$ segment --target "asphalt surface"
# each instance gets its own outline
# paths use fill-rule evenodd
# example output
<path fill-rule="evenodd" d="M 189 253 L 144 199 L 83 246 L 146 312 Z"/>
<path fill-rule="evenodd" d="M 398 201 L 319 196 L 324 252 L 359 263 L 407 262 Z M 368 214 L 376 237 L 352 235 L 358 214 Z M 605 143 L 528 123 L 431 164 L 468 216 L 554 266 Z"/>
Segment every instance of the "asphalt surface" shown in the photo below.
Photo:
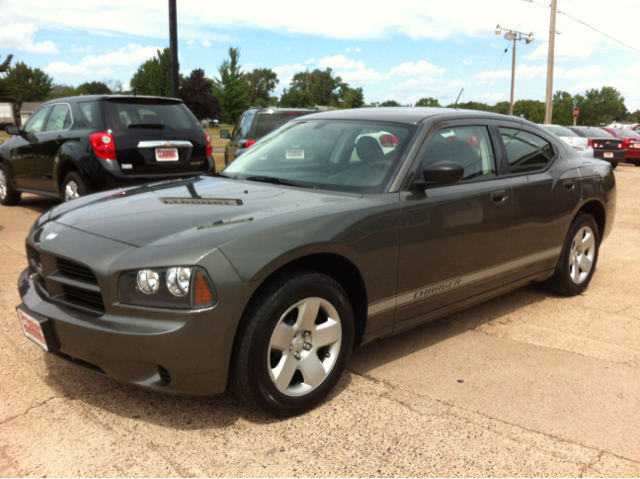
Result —
<path fill-rule="evenodd" d="M 585 295 L 561 299 L 533 284 L 468 310 L 357 349 L 336 391 L 325 404 L 304 416 L 283 420 L 269 418 L 239 403 L 231 393 L 209 398 L 170 397 L 123 385 L 50 356 L 24 337 L 14 308 L 20 301 L 16 285 L 19 274 L 26 265 L 23 242 L 34 219 L 56 202 L 26 195 L 20 207 L 0 207 L 0 476 L 507 476 L 640 477 L 640 233 L 640 168 L 621 164 L 615 172 L 618 183 L 618 207 L 613 233 L 602 246 L 596 274 Z"/>

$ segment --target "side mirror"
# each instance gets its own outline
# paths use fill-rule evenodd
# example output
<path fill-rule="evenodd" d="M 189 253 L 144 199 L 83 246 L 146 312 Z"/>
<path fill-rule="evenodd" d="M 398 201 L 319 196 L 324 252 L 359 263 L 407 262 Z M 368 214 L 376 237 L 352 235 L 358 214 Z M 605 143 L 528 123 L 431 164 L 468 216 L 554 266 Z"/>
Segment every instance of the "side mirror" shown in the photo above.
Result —
<path fill-rule="evenodd" d="M 437 185 L 454 184 L 460 181 L 464 175 L 464 168 L 458 163 L 450 161 L 441 161 L 428 165 L 423 171 L 424 180 L 419 180 L 414 183 L 417 188 L 424 191 L 427 187 Z"/>
<path fill-rule="evenodd" d="M 10 125 L 6 127 L 6 133 L 10 135 L 20 135 L 21 133 L 20 129 L 18 126 L 14 125 Z"/>
<path fill-rule="evenodd" d="M 229 131 L 225 129 L 226 130 L 220 130 L 220 138 L 226 139 L 230 138 L 230 136 Z"/>

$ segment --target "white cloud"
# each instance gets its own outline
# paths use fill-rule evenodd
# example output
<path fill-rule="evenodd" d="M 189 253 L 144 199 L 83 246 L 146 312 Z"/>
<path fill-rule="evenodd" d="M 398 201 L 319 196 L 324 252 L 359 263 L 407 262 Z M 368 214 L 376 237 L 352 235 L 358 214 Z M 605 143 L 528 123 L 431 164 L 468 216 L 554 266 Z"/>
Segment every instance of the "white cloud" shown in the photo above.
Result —
<path fill-rule="evenodd" d="M 352 70 L 361 69 L 365 67 L 364 62 L 360 61 L 356 61 L 352 59 L 349 59 L 343 55 L 338 55 L 334 56 L 327 56 L 318 61 L 317 68 L 323 69 L 330 68 L 337 70 L 339 69 L 344 70 Z"/>
<path fill-rule="evenodd" d="M 431 75 L 435 75 L 442 74 L 445 70 L 434 65 L 430 64 L 423 60 L 421 60 L 415 63 L 407 62 L 392 68 L 387 75 L 387 77 L 400 76 Z"/>
<path fill-rule="evenodd" d="M 189 40 L 185 43 L 188 45 L 192 45 L 194 44 L 194 40 Z"/>
<path fill-rule="evenodd" d="M 212 43 L 211 42 L 207 40 L 204 40 L 200 43 L 205 47 L 211 47 Z"/>
<path fill-rule="evenodd" d="M 463 65 L 471 65 L 473 62 L 473 60 L 471 59 L 463 59 L 462 61 Z"/>
<path fill-rule="evenodd" d="M 347 47 L 345 50 L 346 53 L 353 51 L 356 53 L 360 53 L 361 51 L 362 50 L 358 47 L 352 48 L 354 47 Z"/>
<path fill-rule="evenodd" d="M 361 51 L 361 50 L 358 46 L 356 49 L 355 47 L 355 52 L 358 53 L 362 52 Z"/>
<path fill-rule="evenodd" d="M 366 85 L 374 85 L 379 83 L 384 77 L 379 73 L 370 68 L 361 68 L 357 70 L 347 70 L 335 72 L 335 75 L 340 77 L 345 82 L 354 87 L 358 87 Z"/>
<path fill-rule="evenodd" d="M 34 36 L 38 29 L 33 23 L 16 23 L 4 26 L 0 30 L 0 48 L 7 48 L 39 54 L 55 54 L 59 53 L 58 47 L 53 41 L 34 42 Z"/>
<path fill-rule="evenodd" d="M 56 80 L 57 77 L 74 78 L 81 79 L 111 77 L 116 75 L 116 71 L 112 69 L 108 68 L 93 69 L 80 65 L 71 65 L 65 62 L 53 62 L 43 69 Z"/>
<path fill-rule="evenodd" d="M 529 79 L 546 77 L 547 71 L 547 65 L 533 65 L 521 64 L 516 66 L 516 79 Z M 503 80 L 510 79 L 512 74 L 512 69 L 507 70 L 502 70 L 494 72 L 490 71 L 482 72 L 471 77 L 472 80 L 477 80 L 481 83 L 491 78 L 494 80 Z"/>
<path fill-rule="evenodd" d="M 95 56 L 93 55 L 87 55 L 80 61 L 79 65 L 90 68 L 109 68 L 117 70 L 130 66 L 137 66 L 147 60 L 157 55 L 158 50 L 162 51 L 163 47 L 152 47 L 154 46 L 143 47 L 139 44 L 132 43 L 114 52 Z"/>
<path fill-rule="evenodd" d="M 580 79 L 591 78 L 600 76 L 604 75 L 609 72 L 604 69 L 599 65 L 591 65 L 590 67 L 567 70 L 558 67 L 554 68 L 554 77 L 573 79 Z"/>
<path fill-rule="evenodd" d="M 241 71 L 245 73 L 250 72 L 257 68 L 259 68 L 261 67 L 261 63 L 256 63 L 250 62 L 241 66 Z"/>
<path fill-rule="evenodd" d="M 309 65 L 314 63 L 316 62 L 315 58 L 312 58 L 304 62 L 305 65 Z"/>
<path fill-rule="evenodd" d="M 439 82 L 439 80 L 429 77 L 421 77 L 419 78 L 413 78 L 389 88 L 389 91 L 397 94 L 402 97 L 406 97 L 412 95 L 430 96 L 425 94 L 428 88 Z"/>
<path fill-rule="evenodd" d="M 92 50 L 93 46 L 94 45 L 89 45 L 85 47 L 76 47 L 76 45 L 74 44 L 71 49 L 74 52 L 89 52 Z"/>

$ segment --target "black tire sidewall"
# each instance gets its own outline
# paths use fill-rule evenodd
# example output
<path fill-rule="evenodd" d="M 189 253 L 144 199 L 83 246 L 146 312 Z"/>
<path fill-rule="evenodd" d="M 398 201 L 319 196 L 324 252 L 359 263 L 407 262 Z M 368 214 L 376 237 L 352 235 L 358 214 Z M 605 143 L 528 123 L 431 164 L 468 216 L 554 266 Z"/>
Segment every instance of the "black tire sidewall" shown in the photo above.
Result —
<path fill-rule="evenodd" d="M 353 346 L 354 324 L 352 309 L 348 297 L 340 285 L 329 277 L 319 273 L 310 273 L 290 279 L 277 288 L 270 307 L 259 308 L 250 322 L 254 323 L 248 328 L 249 341 L 243 341 L 243 348 L 250 348 L 251 356 L 245 363 L 248 368 L 245 386 L 250 387 L 250 396 L 259 402 L 259 406 L 268 412 L 279 415 L 299 414 L 313 408 L 329 394 L 340 378 L 349 358 Z M 292 397 L 280 392 L 270 378 L 267 361 L 271 336 L 282 315 L 295 303 L 307 297 L 320 297 L 330 302 L 336 309 L 340 317 L 342 329 L 342 339 L 339 357 L 326 378 L 316 389 L 302 396 Z"/>
<path fill-rule="evenodd" d="M 594 218 L 590 214 L 584 213 L 580 213 L 574 220 L 568 232 L 556 270 L 559 285 L 567 295 L 572 296 L 580 294 L 586 290 L 592 279 L 596 269 L 599 256 L 600 242 L 600 232 Z M 570 276 L 569 260 L 573 240 L 579 229 L 585 226 L 589 226 L 593 232 L 595 238 L 596 248 L 592 267 L 588 276 L 582 283 L 578 284 L 574 283 Z"/>
<path fill-rule="evenodd" d="M 65 202 L 65 192 L 67 184 L 71 181 L 73 181 L 77 184 L 78 188 L 78 192 L 80 197 L 84 196 L 88 194 L 88 189 L 85 182 L 80 173 L 76 171 L 72 171 L 66 175 L 63 181 L 61 189 L 61 199 Z"/>

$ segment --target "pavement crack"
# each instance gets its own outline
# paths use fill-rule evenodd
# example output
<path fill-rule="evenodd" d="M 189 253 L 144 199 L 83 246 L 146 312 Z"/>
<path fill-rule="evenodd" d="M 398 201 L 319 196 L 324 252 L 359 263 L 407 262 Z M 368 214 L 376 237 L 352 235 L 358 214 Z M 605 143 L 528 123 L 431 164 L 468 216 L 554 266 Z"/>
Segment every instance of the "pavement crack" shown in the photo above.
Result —
<path fill-rule="evenodd" d="M 590 463 L 585 465 L 580 471 L 579 477 L 584 477 L 584 475 L 587 471 L 589 469 L 593 468 L 602 458 L 605 453 L 604 451 L 600 451 L 597 457 Z"/>
<path fill-rule="evenodd" d="M 61 399 L 61 398 L 57 396 L 53 396 L 35 405 L 29 407 L 25 412 L 9 417 L 2 421 L 0 421 L 0 426 L 1 426 L 14 420 L 20 417 L 25 416 L 32 410 L 40 407 L 52 400 L 55 399 Z"/>

